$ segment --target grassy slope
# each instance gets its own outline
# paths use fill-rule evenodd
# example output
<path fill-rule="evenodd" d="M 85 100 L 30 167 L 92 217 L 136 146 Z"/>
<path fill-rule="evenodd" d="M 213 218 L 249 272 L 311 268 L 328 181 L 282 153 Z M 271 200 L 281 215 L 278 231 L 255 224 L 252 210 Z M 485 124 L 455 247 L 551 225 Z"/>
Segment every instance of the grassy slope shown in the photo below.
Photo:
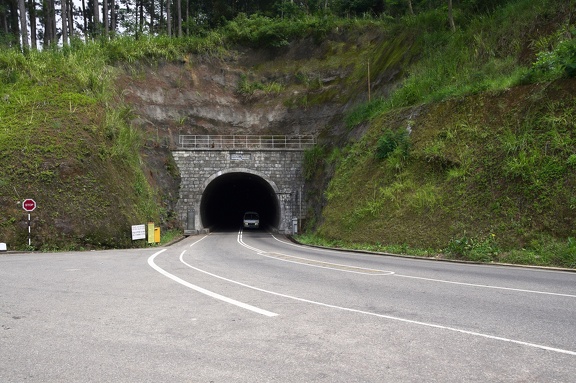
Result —
<path fill-rule="evenodd" d="M 576 80 L 568 80 L 545 86 L 524 86 L 493 95 L 479 95 L 425 106 L 407 111 L 390 112 L 374 121 L 368 133 L 359 141 L 346 150 L 326 194 L 328 203 L 323 212 L 324 221 L 318 233 L 325 238 L 361 243 L 400 245 L 428 250 L 431 255 L 451 249 L 462 254 L 476 246 L 476 257 L 468 251 L 469 258 L 480 260 L 500 259 L 507 250 L 521 248 L 541 248 L 549 240 L 564 241 L 576 235 L 576 164 L 573 157 L 576 138 L 572 117 L 576 111 Z M 404 130 L 409 126 L 411 130 L 409 151 L 406 155 L 396 151 L 385 159 L 377 159 L 378 140 L 386 129 Z M 552 263 L 573 266 L 576 259 L 572 256 Z M 466 242 L 459 250 L 456 246 L 462 240 Z"/>
<path fill-rule="evenodd" d="M 325 194 L 326 202 L 318 232 L 319 240 L 351 247 L 370 248 L 433 255 L 443 252 L 454 257 L 486 261 L 495 260 L 576 267 L 576 155 L 576 134 L 574 124 L 576 84 L 573 79 L 562 79 L 537 85 L 509 86 L 528 74 L 527 65 L 535 58 L 527 53 L 527 48 L 548 43 L 566 29 L 562 4 L 552 1 L 519 2 L 498 14 L 515 14 L 521 25 L 496 15 L 471 22 L 468 29 L 438 41 L 434 48 L 440 55 L 425 49 L 424 57 L 413 65 L 403 87 L 390 98 L 376 101 L 357 109 L 349 118 L 350 125 L 362 125 L 369 121 L 368 131 L 359 141 L 334 154 L 326 161 L 336 164 L 336 172 Z M 402 141 L 406 131 L 408 151 L 403 146 L 378 159 L 391 139 Z M 394 106 L 421 104 L 403 109 Z"/>
<path fill-rule="evenodd" d="M 0 93 L 4 98 L 0 106 L 0 204 L 2 211 L 0 218 L 0 240 L 13 249 L 23 248 L 27 243 L 27 217 L 19 203 L 25 198 L 34 198 L 38 206 L 32 214 L 32 247 L 40 249 L 130 246 L 130 224 L 136 224 L 159 218 L 152 194 L 138 164 L 138 136 L 126 125 L 122 110 L 113 110 L 108 107 L 114 96 L 111 85 L 112 74 L 104 62 L 104 57 L 96 47 L 86 47 L 74 52 L 52 52 L 32 53 L 26 58 L 17 52 L 7 52 L 2 55 Z"/>
<path fill-rule="evenodd" d="M 511 88 L 534 58 L 533 41 L 543 46 L 554 41 L 551 37 L 559 28 L 566 13 L 555 0 L 518 1 L 519 5 L 476 20 L 459 19 L 461 28 L 455 35 L 446 31 L 444 14 L 425 14 L 400 26 L 371 22 L 344 21 L 335 32 L 326 26 L 321 36 L 313 35 L 316 57 L 283 57 L 254 67 L 255 73 L 280 72 L 297 81 L 282 84 L 278 98 L 294 108 L 314 106 L 327 102 L 349 105 L 366 96 L 366 61 L 370 65 L 375 101 L 363 105 L 348 116 L 351 132 L 342 131 L 342 121 L 328 121 L 321 139 L 342 144 L 344 136 L 362 137 L 340 149 L 328 146 L 315 152 L 310 180 L 326 179 L 336 166 L 336 174 L 326 192 L 326 205 L 318 192 L 313 206 L 325 206 L 320 220 L 319 234 L 326 239 L 362 243 L 358 246 L 385 244 L 403 252 L 415 246 L 430 254 L 449 250 L 455 255 L 485 260 L 501 257 L 505 250 L 509 260 L 517 254 L 506 250 L 527 246 L 533 259 L 522 257 L 521 262 L 573 265 L 574 248 L 567 239 L 574 236 L 574 169 L 573 80 Z M 0 171 L 0 239 L 15 248 L 25 243 L 25 215 L 16 202 L 31 197 L 38 201 L 32 237 L 44 247 L 115 246 L 128 244 L 128 224 L 158 218 L 159 209 L 138 165 L 138 136 L 126 126 L 127 112 L 116 104 L 110 83 L 114 73 L 106 62 L 117 60 L 128 64 L 141 59 L 176 59 L 189 52 L 221 52 L 222 35 L 214 34 L 203 40 L 145 39 L 134 42 L 119 38 L 103 47 L 97 44 L 59 54 L 46 53 L 25 61 L 20 54 L 0 56 L 0 96 L 6 96 L 0 107 L 0 161 L 10 164 Z M 378 158 L 386 131 L 402 132 L 411 129 L 408 151 L 395 150 L 386 159 Z M 323 83 L 333 73 L 341 76 Z M 551 249 L 548 242 L 560 245 Z"/>

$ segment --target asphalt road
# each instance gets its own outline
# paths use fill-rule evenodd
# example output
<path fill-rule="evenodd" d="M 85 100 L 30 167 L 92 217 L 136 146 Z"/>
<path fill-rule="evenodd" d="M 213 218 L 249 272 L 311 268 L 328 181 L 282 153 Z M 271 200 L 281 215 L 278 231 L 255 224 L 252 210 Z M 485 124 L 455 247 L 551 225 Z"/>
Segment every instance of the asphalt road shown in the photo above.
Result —
<path fill-rule="evenodd" d="M 152 249 L 40 254 L 0 254 L 0 382 L 413 382 L 576 382 L 576 273 L 526 268 L 462 264 L 333 251 L 296 246 L 284 238 L 261 231 L 217 233 L 192 237 L 169 247 Z"/>

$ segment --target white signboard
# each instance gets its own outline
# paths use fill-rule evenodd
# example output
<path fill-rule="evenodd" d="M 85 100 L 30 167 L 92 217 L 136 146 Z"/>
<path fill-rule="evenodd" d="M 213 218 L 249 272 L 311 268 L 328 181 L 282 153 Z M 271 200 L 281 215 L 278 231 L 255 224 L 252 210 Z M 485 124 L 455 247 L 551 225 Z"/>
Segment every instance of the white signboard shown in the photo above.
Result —
<path fill-rule="evenodd" d="M 146 237 L 146 225 L 142 224 L 143 225 L 133 225 L 132 228 L 132 240 L 145 239 Z"/>
<path fill-rule="evenodd" d="M 251 154 L 247 154 L 240 152 L 236 153 L 231 153 L 230 155 L 230 159 L 231 161 L 235 161 L 250 160 L 251 158 Z"/>

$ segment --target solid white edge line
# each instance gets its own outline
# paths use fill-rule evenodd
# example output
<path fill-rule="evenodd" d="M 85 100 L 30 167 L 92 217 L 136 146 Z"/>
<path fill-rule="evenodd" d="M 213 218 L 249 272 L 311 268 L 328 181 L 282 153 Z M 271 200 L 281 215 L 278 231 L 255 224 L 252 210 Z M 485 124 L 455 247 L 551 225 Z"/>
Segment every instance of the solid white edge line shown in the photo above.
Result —
<path fill-rule="evenodd" d="M 190 283 L 174 275 L 169 273 L 155 264 L 154 260 L 158 255 L 167 250 L 166 248 L 155 253 L 147 259 L 150 266 L 161 274 L 186 287 L 208 296 L 236 306 L 268 317 L 273 317 L 278 315 L 278 314 L 249 305 L 221 295 Z M 181 253 L 184 254 L 185 250 Z"/>
<path fill-rule="evenodd" d="M 576 298 L 576 295 L 572 294 L 550 292 L 535 290 L 514 288 L 508 287 L 479 284 L 469 283 L 438 279 L 406 275 L 398 274 L 394 272 L 388 272 L 391 274 L 376 274 L 379 275 L 401 277 L 406 278 L 426 281 L 459 285 L 464 286 L 483 288 L 500 290 L 520 292 L 525 293 L 547 295 L 555 296 L 572 298 Z M 277 241 L 281 243 L 293 246 L 300 247 L 299 245 L 294 244 L 290 242 L 283 241 L 277 238 L 272 234 L 270 235 Z M 328 249 L 319 249 L 327 252 L 331 251 Z M 476 266 L 486 266 L 484 265 L 473 265 Z M 549 270 L 541 270 L 547 272 Z"/>
<path fill-rule="evenodd" d="M 184 252 L 180 256 L 180 261 L 185 265 L 195 270 L 219 279 L 261 292 L 276 296 L 310 304 L 349 312 L 366 315 L 411 324 L 432 328 L 440 329 L 493 340 L 502 341 L 515 344 L 569 355 L 576 356 L 576 351 L 566 350 L 538 344 L 532 343 L 481 333 L 440 325 L 418 321 L 365 311 L 328 304 L 267 290 L 249 285 L 223 277 L 195 267 L 185 262 L 183 258 Z"/>
<path fill-rule="evenodd" d="M 420 280 L 442 283 L 452 284 L 473 287 L 502 290 L 535 294 L 549 295 L 563 297 L 576 298 L 576 295 L 560 293 L 547 292 L 543 291 L 522 289 L 497 286 L 460 282 L 445 280 L 429 278 L 413 276 L 397 274 L 393 276 L 399 277 Z"/>
<path fill-rule="evenodd" d="M 335 309 L 356 313 L 412 324 L 433 328 L 441 329 L 479 337 L 494 340 L 502 341 L 515 344 L 569 355 L 576 356 L 576 351 L 566 350 L 538 344 L 532 343 L 491 335 L 445 326 L 396 317 L 370 312 L 322 303 L 266 290 L 255 287 L 212 274 L 208 272 L 194 267 L 188 264 L 181 259 L 182 263 L 196 270 L 221 279 L 249 288 L 262 292 L 298 301 Z M 251 246 L 243 244 L 241 231 L 238 236 L 238 242 L 249 249 Z M 435 281 L 442 282 L 440 279 Z M 482 287 L 490 287 L 486 286 L 479 285 Z M 529 292 L 538 292 L 536 291 L 526 291 Z"/>

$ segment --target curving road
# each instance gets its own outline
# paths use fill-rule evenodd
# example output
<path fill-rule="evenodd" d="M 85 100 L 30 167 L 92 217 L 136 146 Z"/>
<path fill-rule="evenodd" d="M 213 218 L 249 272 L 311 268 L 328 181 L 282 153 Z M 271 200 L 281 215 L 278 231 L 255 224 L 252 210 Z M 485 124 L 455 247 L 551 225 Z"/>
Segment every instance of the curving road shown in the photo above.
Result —
<path fill-rule="evenodd" d="M 262 231 L 224 232 L 192 237 L 166 248 L 74 253 L 0 255 L 0 382 L 399 382 L 573 382 L 576 378 L 576 273 L 528 268 L 464 264 L 360 254 L 298 246 L 284 238 Z"/>

